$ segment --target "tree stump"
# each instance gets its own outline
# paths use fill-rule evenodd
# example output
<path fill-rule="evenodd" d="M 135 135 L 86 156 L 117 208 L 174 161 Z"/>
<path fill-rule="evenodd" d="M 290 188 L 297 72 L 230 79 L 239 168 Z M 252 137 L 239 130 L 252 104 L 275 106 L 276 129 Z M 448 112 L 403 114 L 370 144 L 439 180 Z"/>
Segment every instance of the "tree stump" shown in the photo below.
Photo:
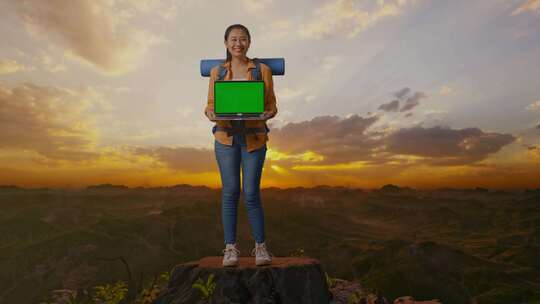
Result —
<path fill-rule="evenodd" d="M 315 259 L 304 257 L 273 257 L 272 265 L 256 266 L 254 257 L 240 257 L 238 266 L 222 267 L 222 256 L 210 256 L 199 260 L 177 265 L 173 268 L 168 286 L 159 295 L 153 304 L 192 304 L 196 303 L 229 304 L 328 304 L 332 296 L 328 288 L 325 274 L 319 261 Z M 213 291 L 207 299 L 203 300 L 203 293 L 192 285 L 200 278 L 206 284 L 213 273 L 215 286 Z"/>

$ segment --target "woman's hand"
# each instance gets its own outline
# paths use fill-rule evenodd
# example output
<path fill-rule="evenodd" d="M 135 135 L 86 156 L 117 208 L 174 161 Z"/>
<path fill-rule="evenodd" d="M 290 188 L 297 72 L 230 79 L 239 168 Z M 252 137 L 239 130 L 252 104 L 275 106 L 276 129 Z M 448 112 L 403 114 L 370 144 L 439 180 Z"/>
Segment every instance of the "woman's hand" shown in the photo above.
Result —
<path fill-rule="evenodd" d="M 205 111 L 205 115 L 207 116 L 210 121 L 214 122 L 216 121 L 216 117 L 214 111 L 210 110 L 206 110 L 208 111 Z"/>
<path fill-rule="evenodd" d="M 261 116 L 261 117 L 263 120 L 267 120 L 275 116 L 273 115 L 272 111 L 264 111 Z"/>

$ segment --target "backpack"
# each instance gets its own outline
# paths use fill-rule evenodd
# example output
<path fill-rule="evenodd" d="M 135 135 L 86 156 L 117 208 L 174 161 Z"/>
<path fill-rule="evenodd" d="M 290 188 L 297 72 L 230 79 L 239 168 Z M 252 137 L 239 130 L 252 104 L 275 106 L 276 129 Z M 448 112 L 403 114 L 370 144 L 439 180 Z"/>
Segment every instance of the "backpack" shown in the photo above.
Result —
<path fill-rule="evenodd" d="M 238 133 L 247 132 L 251 132 L 257 137 L 256 131 L 263 131 L 267 133 L 271 131 L 270 130 L 265 121 L 265 125 L 264 129 L 258 128 L 245 128 L 242 120 L 240 125 L 236 125 L 234 122 L 232 128 L 226 127 L 217 126 L 217 124 L 212 127 L 212 133 L 214 133 L 218 130 L 227 132 L 228 136 Z M 256 67 L 252 71 L 252 79 L 257 80 L 262 80 L 262 75 L 260 67 L 260 63 L 257 58 L 253 58 Z M 217 80 L 223 80 L 228 70 L 220 64 L 218 67 L 218 76 Z"/>

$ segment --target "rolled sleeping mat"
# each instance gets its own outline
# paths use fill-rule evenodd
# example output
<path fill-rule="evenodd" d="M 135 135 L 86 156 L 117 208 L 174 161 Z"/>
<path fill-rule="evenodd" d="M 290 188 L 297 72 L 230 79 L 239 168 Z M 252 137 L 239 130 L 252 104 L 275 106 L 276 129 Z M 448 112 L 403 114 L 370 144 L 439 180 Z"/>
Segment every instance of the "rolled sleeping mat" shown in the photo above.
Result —
<path fill-rule="evenodd" d="M 272 71 L 272 75 L 284 75 L 285 67 L 285 63 L 284 58 L 256 58 L 261 62 L 269 66 Z M 200 68 L 201 76 L 208 77 L 212 68 L 224 62 L 225 59 L 203 59 L 200 63 Z"/>

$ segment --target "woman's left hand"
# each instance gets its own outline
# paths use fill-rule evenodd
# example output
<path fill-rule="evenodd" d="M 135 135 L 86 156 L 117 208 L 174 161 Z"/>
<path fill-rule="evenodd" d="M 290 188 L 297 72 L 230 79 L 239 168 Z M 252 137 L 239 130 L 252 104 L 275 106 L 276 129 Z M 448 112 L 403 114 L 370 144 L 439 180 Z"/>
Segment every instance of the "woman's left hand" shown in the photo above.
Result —
<path fill-rule="evenodd" d="M 273 116 L 272 112 L 270 111 L 264 111 L 262 114 L 262 119 L 266 120 L 272 118 Z"/>

